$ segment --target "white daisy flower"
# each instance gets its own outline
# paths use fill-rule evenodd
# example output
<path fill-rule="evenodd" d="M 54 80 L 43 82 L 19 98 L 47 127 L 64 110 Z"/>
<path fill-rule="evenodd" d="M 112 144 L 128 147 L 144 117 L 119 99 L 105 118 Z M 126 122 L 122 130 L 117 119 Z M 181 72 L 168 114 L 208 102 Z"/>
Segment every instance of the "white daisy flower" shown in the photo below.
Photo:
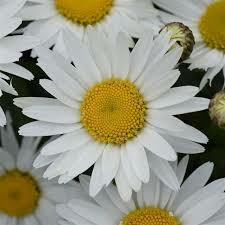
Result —
<path fill-rule="evenodd" d="M 225 4 L 225 0 L 184 0 L 180 1 L 174 0 L 153 0 L 155 4 L 159 6 L 163 9 L 171 13 L 172 14 L 161 12 L 160 15 L 162 19 L 165 23 L 170 22 L 181 22 L 188 26 L 192 31 L 194 35 L 196 42 L 193 52 L 188 61 L 187 59 L 187 63 L 190 63 L 190 70 L 197 68 L 203 69 L 207 71 L 202 80 L 200 86 L 202 89 L 210 80 L 210 86 L 214 77 L 222 70 L 225 77 L 225 31 L 224 33 L 225 25 L 224 10 Z"/>
<path fill-rule="evenodd" d="M 47 181 L 42 178 L 43 170 L 32 169 L 32 164 L 36 154 L 35 153 L 41 139 L 28 137 L 23 138 L 21 145 L 19 145 L 12 128 L 8 121 L 6 129 L 2 128 L 1 133 L 1 141 L 2 145 L 0 149 L 0 225 L 45 225 L 56 225 L 59 218 L 56 213 L 56 204 L 64 203 L 72 198 L 79 196 L 78 188 L 75 182 L 71 182 L 65 185 L 60 185 L 53 180 L 51 181 Z"/>
<path fill-rule="evenodd" d="M 95 224 L 102 225 L 150 225 L 221 225 L 225 224 L 225 179 L 220 179 L 206 185 L 213 169 L 213 164 L 208 162 L 204 164 L 197 169 L 183 182 L 185 172 L 188 161 L 188 157 L 184 157 L 178 166 L 174 165 L 180 183 L 183 183 L 179 192 L 175 192 L 168 188 L 153 174 L 150 182 L 144 185 L 138 193 L 133 195 L 129 202 L 123 202 L 118 193 L 114 185 L 110 185 L 103 190 L 94 198 L 88 198 L 88 192 L 90 177 L 82 175 L 80 181 L 81 188 L 86 195 L 85 197 L 81 196 L 70 201 L 66 204 L 57 205 L 57 212 L 62 218 L 59 222 L 60 225 L 91 225 Z"/>
<path fill-rule="evenodd" d="M 29 49 L 35 47 L 38 43 L 35 37 L 18 35 L 11 36 L 7 36 L 18 28 L 22 22 L 20 18 L 15 17 L 15 15 L 21 8 L 25 2 L 25 0 L 18 0 L 10 1 L 2 0 L 0 3 L 0 96 L 2 95 L 2 91 L 15 95 L 17 95 L 16 90 L 12 86 L 5 81 L 10 79 L 6 74 L 2 73 L 4 72 L 9 73 L 29 80 L 33 79 L 33 75 L 28 71 L 14 62 L 18 61 L 22 54 L 21 52 Z M 0 126 L 4 126 L 6 123 L 6 118 L 4 112 L 0 106 Z"/>
<path fill-rule="evenodd" d="M 67 58 L 67 54 L 62 36 L 62 30 L 65 29 L 69 30 L 81 40 L 86 40 L 87 27 L 90 26 L 103 35 L 113 36 L 118 34 L 121 30 L 127 34 L 128 42 L 133 43 L 131 36 L 138 37 L 146 30 L 152 29 L 158 32 L 158 22 L 156 18 L 156 11 L 151 3 L 150 5 L 148 0 L 87 0 L 83 1 L 77 0 L 27 0 L 27 2 L 19 14 L 24 20 L 32 21 L 25 30 L 25 34 L 31 34 L 40 38 L 42 45 L 48 47 L 55 46 L 54 49 L 58 51 Z"/>
<path fill-rule="evenodd" d="M 151 168 L 163 182 L 175 190 L 179 189 L 179 184 L 175 175 L 168 162 L 176 160 L 177 156 L 176 152 L 189 153 L 196 153 L 203 152 L 205 148 L 194 142 L 207 143 L 207 137 L 199 131 L 178 119 L 174 115 L 203 110 L 208 107 L 209 100 L 193 96 L 200 90 L 196 87 L 189 86 L 170 88 L 178 79 L 180 73 L 178 69 L 174 69 L 182 53 L 182 49 L 175 49 L 168 51 L 174 43 L 170 41 L 170 34 L 164 31 L 154 39 L 152 34 L 147 34 L 139 40 L 132 52 L 130 53 L 123 34 L 118 35 L 116 41 L 111 41 L 95 31 L 89 31 L 89 48 L 66 33 L 65 42 L 75 67 L 64 60 L 62 56 L 49 50 L 39 49 L 38 65 L 44 70 L 51 80 L 47 79 L 40 80 L 41 86 L 56 98 L 36 98 L 28 97 L 15 99 L 15 104 L 23 109 L 23 114 L 38 121 L 27 124 L 20 128 L 20 134 L 26 136 L 44 136 L 62 134 L 62 136 L 48 144 L 43 148 L 35 163 L 35 167 L 51 164 L 45 172 L 44 177 L 49 178 L 60 176 L 59 183 L 65 183 L 82 173 L 94 164 L 90 192 L 92 196 L 96 195 L 104 185 L 108 185 L 114 178 L 118 186 L 126 185 L 127 195 L 124 200 L 130 199 L 132 190 L 139 191 L 142 182 L 147 183 L 149 179 L 149 163 Z"/>

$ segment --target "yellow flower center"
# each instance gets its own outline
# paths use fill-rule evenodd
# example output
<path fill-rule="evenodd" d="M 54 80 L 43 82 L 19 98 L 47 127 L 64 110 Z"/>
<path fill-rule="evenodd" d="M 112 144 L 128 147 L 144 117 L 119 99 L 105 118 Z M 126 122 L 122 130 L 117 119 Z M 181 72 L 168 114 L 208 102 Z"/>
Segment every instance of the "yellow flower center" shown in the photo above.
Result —
<path fill-rule="evenodd" d="M 165 210 L 160 208 L 147 207 L 145 208 L 138 209 L 130 213 L 122 219 L 121 223 L 119 224 L 124 225 L 179 225 L 181 224 L 176 217 L 175 218 L 172 214 Z"/>
<path fill-rule="evenodd" d="M 96 23 L 102 20 L 110 11 L 113 5 L 113 0 L 55 0 L 55 4 L 56 8 L 59 12 L 62 15 L 73 22 L 82 25 L 91 25 Z"/>
<path fill-rule="evenodd" d="M 4 213 L 9 216 L 16 217 L 23 217 L 27 215 L 32 214 L 35 210 L 37 206 L 40 196 L 40 191 L 38 186 L 35 180 L 27 173 L 22 172 L 18 170 L 12 170 L 1 176 L 0 177 L 0 213 Z"/>
<path fill-rule="evenodd" d="M 145 124 L 146 108 L 145 102 L 142 96 L 136 86 L 127 80 L 113 79 L 109 79 L 97 84 L 93 87 L 88 90 L 81 105 L 80 112 L 81 110 L 81 121 L 83 125 L 91 136 L 98 141 L 102 143 L 121 144 L 126 143 L 130 139 L 135 137 L 143 128 Z"/>
<path fill-rule="evenodd" d="M 209 5 L 204 13 L 201 17 L 199 23 L 199 29 L 203 39 L 207 45 L 211 48 L 217 49 L 221 51 L 225 52 L 225 0 L 215 0 L 214 2 Z"/>

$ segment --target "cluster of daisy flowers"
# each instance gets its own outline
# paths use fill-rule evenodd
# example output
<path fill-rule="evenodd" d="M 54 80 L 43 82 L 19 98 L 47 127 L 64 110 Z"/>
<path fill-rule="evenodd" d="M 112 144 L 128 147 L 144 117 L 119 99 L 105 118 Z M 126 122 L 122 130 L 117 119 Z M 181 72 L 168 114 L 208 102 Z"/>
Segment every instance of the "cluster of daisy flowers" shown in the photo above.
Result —
<path fill-rule="evenodd" d="M 23 96 L 14 97 L 13 104 L 22 110 L 22 114 L 32 120 L 19 127 L 18 136 L 12 112 L 0 107 L 0 132 L 1 136 L 0 159 L 0 225 L 185 225 L 225 225 L 225 178 L 209 182 L 214 166 L 211 162 L 203 164 L 187 177 L 185 176 L 189 160 L 189 154 L 203 153 L 208 140 L 207 136 L 199 130 L 181 120 L 180 115 L 209 109 L 209 116 L 221 127 L 225 127 L 225 91 L 221 91 L 211 100 L 199 96 L 199 92 L 221 72 L 225 75 L 225 0 L 74 0 L 0 0 L 0 97 L 3 91 L 17 96 L 20 86 L 14 88 L 12 75 L 29 80 L 35 79 L 33 74 L 22 66 L 19 61 L 25 51 L 29 50 L 28 54 L 45 74 L 45 78 L 39 80 L 43 96 L 39 97 Z M 189 64 L 189 69 L 204 69 L 206 72 L 199 86 L 179 86 L 177 82 L 181 74 L 178 66 L 182 63 Z M 180 153 L 188 156 L 178 157 Z M 90 175 L 85 175 L 86 171 L 90 171 Z M 50 94 L 46 98 L 44 92 Z"/>

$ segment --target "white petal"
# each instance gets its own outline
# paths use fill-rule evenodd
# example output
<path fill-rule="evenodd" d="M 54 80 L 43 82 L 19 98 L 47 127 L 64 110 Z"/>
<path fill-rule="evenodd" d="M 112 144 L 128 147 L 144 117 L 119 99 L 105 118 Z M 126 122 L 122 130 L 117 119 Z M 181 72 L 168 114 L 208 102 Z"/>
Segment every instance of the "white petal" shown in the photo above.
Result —
<path fill-rule="evenodd" d="M 32 167 L 32 166 L 34 159 L 35 155 L 34 155 L 36 150 L 35 148 L 31 149 L 33 148 L 27 149 L 29 148 L 23 148 L 25 149 L 21 149 L 18 154 L 17 159 L 17 168 L 18 168 L 23 171 L 29 171 Z"/>
<path fill-rule="evenodd" d="M 96 64 L 101 72 L 103 78 L 106 77 L 111 77 L 112 74 L 111 69 L 111 65 L 107 56 L 106 49 L 101 46 L 104 46 L 106 41 L 102 35 L 95 30 L 93 29 L 92 28 L 91 33 L 89 29 L 88 32 L 88 38 L 91 52 Z"/>
<path fill-rule="evenodd" d="M 25 51 L 31 49 L 39 44 L 39 43 L 38 39 L 32 36 L 22 35 L 16 35 L 12 36 L 8 36 L 0 40 L 0 46 L 4 46 L 8 48 L 16 51 L 19 52 Z"/>
<path fill-rule="evenodd" d="M 79 112 L 74 109 L 71 108 L 66 106 L 55 106 L 41 105 L 37 105 L 35 106 L 31 106 L 24 109 L 23 110 L 23 114 L 29 117 L 34 119 L 43 121 L 47 122 L 67 124 L 76 123 L 80 121 Z"/>
<path fill-rule="evenodd" d="M 177 177 L 180 184 L 182 184 L 186 171 L 189 160 L 189 156 L 184 156 L 186 157 L 182 157 L 184 158 L 179 162 L 177 170 Z"/>
<path fill-rule="evenodd" d="M 7 49 L 4 47 L 0 47 L 0 63 L 3 64 L 12 63 L 19 60 L 20 57 L 22 57 L 22 53 L 21 53 L 14 51 L 10 50 L 12 49 Z"/>
<path fill-rule="evenodd" d="M 86 132 L 82 130 L 78 130 L 64 135 L 49 143 L 42 148 L 42 154 L 45 155 L 52 155 L 62 153 L 69 150 L 78 148 L 79 147 L 83 145 L 88 143 L 91 139 L 90 138 L 86 133 Z"/>
<path fill-rule="evenodd" d="M 200 224 L 209 218 L 217 212 L 225 203 L 225 198 L 224 194 L 214 194 L 203 201 L 199 202 L 190 209 L 188 210 L 182 215 L 181 220 L 184 224 L 189 225 L 198 225 Z"/>
<path fill-rule="evenodd" d="M 41 22 L 41 26 L 38 27 L 38 29 L 33 29 L 32 35 L 33 35 L 38 38 L 41 42 L 41 44 L 44 44 L 53 38 L 61 28 L 61 24 L 59 22 L 56 18 L 57 17 L 53 17 L 47 20 L 42 20 Z M 33 21 L 30 25 L 30 26 L 34 26 Z M 51 43 L 50 47 L 52 45 Z"/>
<path fill-rule="evenodd" d="M 109 212 L 106 211 L 102 208 L 97 205 L 87 201 L 81 200 L 76 199 L 69 202 L 68 205 L 74 212 L 84 218 L 93 223 L 101 225 L 109 224 L 110 225 L 114 225 L 116 221 L 113 221 L 112 217 L 111 217 Z"/>
<path fill-rule="evenodd" d="M 142 38 L 140 38 L 133 49 L 131 53 L 131 59 L 129 75 L 129 79 L 134 82 L 139 76 L 141 72 L 142 72 L 147 61 L 150 53 L 151 53 L 151 49 L 153 45 L 153 33 L 151 32 L 147 33 L 145 33 Z"/>
<path fill-rule="evenodd" d="M 79 124 L 63 124 L 51 123 L 39 121 L 35 121 L 22 126 L 19 130 L 19 134 L 25 136 L 50 136 L 55 135 L 68 133 L 72 132 L 81 128 L 81 125 Z"/>
<path fill-rule="evenodd" d="M 121 198 L 119 195 L 117 188 L 112 184 L 111 184 L 105 189 L 109 197 L 113 203 L 117 206 L 119 210 L 125 214 L 128 214 L 129 213 L 129 209 L 126 204 Z"/>
<path fill-rule="evenodd" d="M 0 70 L 1 70 L 5 72 L 15 75 L 19 77 L 21 77 L 28 80 L 32 80 L 34 77 L 31 72 L 30 72 L 26 69 L 23 67 L 19 65 L 14 63 L 9 63 L 11 64 L 1 64 L 0 66 Z"/>
<path fill-rule="evenodd" d="M 18 95 L 18 94 L 14 88 L 13 87 L 11 83 L 9 85 L 5 80 L 1 79 L 0 80 L 0 87 L 1 91 L 3 91 L 10 94 L 14 95 Z"/>
<path fill-rule="evenodd" d="M 208 180 L 211 175 L 213 168 L 213 163 L 205 163 L 197 169 L 185 180 L 178 193 L 172 207 L 175 209 L 191 194 L 196 191 L 200 188 L 204 186 Z"/>
<path fill-rule="evenodd" d="M 45 197 L 49 199 L 55 203 L 66 203 L 70 200 L 78 196 L 77 190 L 75 189 L 75 185 L 48 185 L 43 189 L 43 193 Z"/>
<path fill-rule="evenodd" d="M 29 20 L 27 21 L 36 20 L 47 19 L 54 16 L 56 13 L 56 12 L 51 4 L 34 4 L 36 5 L 31 5 L 24 7 L 20 11 L 18 15 L 24 20 Z"/>
<path fill-rule="evenodd" d="M 149 167 L 149 166 L 146 153 L 144 147 L 137 141 L 128 141 L 126 145 L 127 153 L 129 160 L 138 178 L 145 183 L 149 181 L 150 174 Z"/>
<path fill-rule="evenodd" d="M 101 156 L 96 162 L 94 166 L 94 168 L 92 172 L 90 183 L 89 190 L 90 196 L 93 197 L 97 195 L 103 187 L 104 185 L 102 171 L 102 161 Z"/>
<path fill-rule="evenodd" d="M 56 158 L 50 157 L 50 159 L 49 160 L 53 162 L 50 164 L 46 170 L 43 175 L 43 178 L 46 178 L 51 179 L 56 177 L 62 174 L 63 174 L 64 170 L 63 172 L 60 166 L 64 161 L 63 162 L 65 155 L 63 154 L 58 154 Z M 40 158 L 40 165 L 43 161 L 43 163 L 46 163 L 45 158 L 44 156 L 44 158 Z M 39 167 L 39 166 L 37 162 L 37 167 Z M 48 161 L 49 156 L 46 160 Z M 36 164 L 35 165 L 36 167 Z"/>
<path fill-rule="evenodd" d="M 205 148 L 201 145 L 191 141 L 185 139 L 179 138 L 172 136 L 168 135 L 164 134 L 166 135 L 162 135 L 171 145 L 174 149 L 176 152 L 181 153 L 190 154 L 194 154 L 201 153 L 205 151 Z"/>
<path fill-rule="evenodd" d="M 0 125 L 2 128 L 5 124 L 6 126 L 6 117 L 4 113 L 4 112 L 0 106 Z"/>
<path fill-rule="evenodd" d="M 171 197 L 171 194 L 175 192 L 171 190 L 168 186 L 162 185 L 161 184 L 161 189 L 160 198 L 159 207 L 162 208 L 166 208 L 166 207 L 168 204 Z"/>
<path fill-rule="evenodd" d="M 81 41 L 74 36 L 74 34 L 67 32 L 65 32 L 65 44 L 74 64 L 79 71 L 83 76 L 82 79 L 89 85 L 91 85 L 96 82 L 101 81 L 101 77 L 100 72 L 95 64 L 93 59 L 90 55 L 87 47 L 81 43 Z"/>
<path fill-rule="evenodd" d="M 53 80 L 58 87 L 59 88 L 66 94 L 70 97 L 75 99 L 79 101 L 82 100 L 82 99 L 84 92 L 83 88 L 72 78 L 58 66 L 50 62 L 46 61 L 46 59 L 39 58 L 38 60 L 38 64 L 37 65 L 41 67 L 47 75 L 48 76 Z"/>
<path fill-rule="evenodd" d="M 138 138 L 141 144 L 148 150 L 160 157 L 166 160 L 171 161 L 175 161 L 177 158 L 177 156 L 174 150 L 165 139 L 164 139 L 156 132 L 150 128 L 148 128 L 146 127 L 144 131 L 138 136 Z"/>
<path fill-rule="evenodd" d="M 18 18 L 14 18 L 16 17 L 5 20 L 1 20 L 0 25 L 1 29 L 0 30 L 0 38 L 1 38 L 7 35 L 16 29 L 22 22 L 22 20 Z"/>
<path fill-rule="evenodd" d="M 126 79 L 128 75 L 130 64 L 130 54 L 129 49 L 127 45 L 127 41 L 125 37 L 124 38 L 125 34 L 121 33 L 119 33 L 117 37 L 116 42 L 115 52 L 113 65 L 112 72 L 115 76 L 118 76 L 124 79 Z"/>
<path fill-rule="evenodd" d="M 170 188 L 176 191 L 178 191 L 180 187 L 177 177 L 174 171 L 169 163 L 165 160 L 158 157 L 151 153 L 150 152 L 148 156 L 150 167 L 163 183 L 167 185 Z"/>
<path fill-rule="evenodd" d="M 150 83 L 145 83 L 145 85 L 141 86 L 140 85 L 141 89 L 140 91 L 143 93 L 144 98 L 148 101 L 151 101 L 157 98 L 161 95 L 168 91 L 175 83 L 179 77 L 180 75 L 180 71 L 178 70 L 171 70 L 173 71 L 168 71 L 162 75 L 166 76 L 164 77 L 166 78 L 160 78 L 157 80 L 156 78 L 156 80 Z M 157 78 L 158 76 L 159 75 L 155 75 L 156 77 Z"/>
<path fill-rule="evenodd" d="M 171 115 L 176 115 L 193 112 L 201 111 L 207 109 L 208 109 L 209 103 L 209 99 L 197 97 L 193 97 L 193 98 L 189 100 L 179 104 L 167 107 L 161 109 L 162 111 Z"/>
<path fill-rule="evenodd" d="M 173 43 L 171 42 L 172 43 L 167 43 L 161 44 L 164 49 L 160 49 L 161 53 L 155 53 L 160 55 L 156 55 L 158 56 L 151 55 L 151 59 L 148 59 L 149 63 L 146 68 L 142 74 L 139 78 L 137 82 L 140 86 L 142 86 L 146 87 L 151 86 L 152 88 L 153 93 L 158 90 L 152 85 L 158 81 L 164 80 L 166 79 L 166 75 L 168 72 L 172 72 L 180 58 L 182 53 L 182 48 L 176 48 L 172 50 L 169 51 L 169 49 Z M 169 89 L 165 87 L 163 87 L 158 91 L 160 91 L 155 98 L 164 93 Z M 171 38 L 167 35 L 166 39 L 167 39 Z M 169 82 L 168 85 L 170 87 L 172 86 Z"/>
<path fill-rule="evenodd" d="M 53 96 L 63 103 L 64 104 L 72 108 L 79 108 L 80 104 L 74 99 L 73 99 L 68 96 L 62 91 L 61 91 L 53 81 L 46 79 L 41 79 L 39 82 L 41 86 Z"/>
<path fill-rule="evenodd" d="M 72 79 L 79 81 L 82 85 L 82 87 L 84 86 L 80 79 L 79 78 L 76 68 L 71 64 L 69 60 L 66 60 L 63 56 L 59 54 L 55 51 L 50 51 L 52 50 L 39 46 L 41 47 L 35 48 L 35 50 L 40 58 L 43 59 L 45 60 L 43 61 L 48 61 L 50 64 L 55 66 L 66 73 L 66 78 L 68 74 Z M 57 76 L 59 74 L 52 74 L 52 75 L 51 79 L 55 82 L 59 84 L 58 86 L 60 87 L 60 83 L 61 75 Z M 75 91 L 73 90 L 72 90 L 73 92 Z"/>
<path fill-rule="evenodd" d="M 120 165 L 120 153 L 121 149 L 115 146 L 107 144 L 102 156 L 102 169 L 103 181 L 106 186 L 108 186 L 110 182 L 114 179 L 116 175 Z"/>
<path fill-rule="evenodd" d="M 148 61 L 144 70 L 140 77 L 138 79 L 138 84 L 142 84 L 143 85 L 147 84 L 149 85 L 157 81 L 158 80 L 164 79 L 166 78 L 165 74 L 169 71 L 171 72 L 171 71 L 176 65 L 179 60 L 182 53 L 182 50 L 178 48 L 177 49 L 169 50 L 173 44 L 173 41 L 171 41 L 171 35 L 170 33 L 163 30 L 155 39 L 149 56 Z"/>
<path fill-rule="evenodd" d="M 218 193 L 223 193 L 225 189 L 225 179 L 220 179 L 213 182 L 201 189 L 200 189 L 194 193 L 188 198 L 181 203 L 177 209 L 175 213 L 177 215 L 180 217 L 181 216 L 194 205 L 198 204 L 198 202 L 203 201 L 209 197 L 210 195 Z"/>
<path fill-rule="evenodd" d="M 210 86 L 211 86 L 213 78 L 222 70 L 225 64 L 225 55 L 220 62 L 219 63 L 219 64 L 212 68 L 209 68 L 208 70 L 201 81 L 200 85 L 200 89 L 203 89 L 204 87 L 207 83 L 209 81 Z"/>
<path fill-rule="evenodd" d="M 12 2 L 10 1 L 3 1 L 1 2 L 0 11 L 0 18 L 1 20 L 7 18 L 14 16 L 23 6 L 25 4 L 26 0 L 16 0 Z"/>
<path fill-rule="evenodd" d="M 75 225 L 73 224 L 79 225 L 77 224 L 89 225 L 93 225 L 93 223 L 82 217 L 77 214 L 73 211 L 72 210 L 72 209 L 65 205 L 61 204 L 60 204 L 56 206 L 56 212 L 63 218 L 71 222 L 72 223 L 68 225 Z"/>
<path fill-rule="evenodd" d="M 82 173 L 92 166 L 98 159 L 102 154 L 105 147 L 103 144 L 95 143 L 88 143 L 86 144 L 88 145 L 80 147 L 82 148 L 82 152 L 79 153 L 79 157 L 78 155 L 74 160 L 74 163 L 68 172 L 68 175 L 72 177 L 76 177 L 78 175 Z"/>
<path fill-rule="evenodd" d="M 204 143 L 206 144 L 208 141 L 208 140 L 207 136 L 198 130 L 191 126 L 186 124 L 186 125 L 185 129 L 181 130 L 177 132 L 173 131 L 169 131 L 169 135 L 184 139 L 187 139 L 195 142 Z M 168 131 L 161 129 L 157 128 L 153 128 L 158 132 L 164 134 L 168 134 Z"/>
<path fill-rule="evenodd" d="M 110 211 L 111 217 L 112 215 L 114 219 L 115 218 L 118 221 L 122 218 L 123 214 L 114 204 L 109 197 L 107 193 L 103 188 L 94 199 L 97 203 L 98 204 L 102 207 Z"/>
<path fill-rule="evenodd" d="M 14 98 L 14 103 L 17 107 L 22 108 L 26 108 L 36 105 L 58 105 L 56 106 L 62 105 L 62 106 L 64 105 L 57 100 L 57 99 L 41 97 L 22 97 L 20 98 Z"/>
<path fill-rule="evenodd" d="M 48 156 L 44 156 L 46 155 L 39 154 L 35 160 L 34 161 L 33 166 L 36 168 L 40 168 L 48 165 L 54 161 L 58 158 L 58 155 Z"/>
<path fill-rule="evenodd" d="M 137 193 L 137 199 L 138 207 L 141 208 L 145 207 L 144 199 L 143 192 L 143 188 L 140 188 L 142 189 L 138 192 Z"/>
<path fill-rule="evenodd" d="M 5 169 L 10 170 L 15 168 L 15 163 L 14 159 L 11 154 L 8 153 L 8 152 L 1 149 L 0 150 L 0 165 L 5 168 Z"/>
<path fill-rule="evenodd" d="M 64 220 L 59 220 L 58 223 L 60 225 L 73 225 L 75 224 Z M 85 224 L 84 222 L 83 224 Z"/>
<path fill-rule="evenodd" d="M 170 130 L 173 131 L 178 132 L 184 130 L 186 126 L 186 124 L 180 120 L 175 117 L 165 113 L 164 112 L 160 110 L 156 110 L 150 109 L 148 115 L 147 114 L 147 119 L 148 123 L 156 127 L 170 131 Z"/>
<path fill-rule="evenodd" d="M 39 225 L 39 223 L 36 217 L 32 215 L 30 216 L 28 216 L 24 218 L 24 225 L 31 225 L 29 224 L 35 225 Z"/>
<path fill-rule="evenodd" d="M 181 87 L 178 87 L 172 88 L 167 92 L 165 94 L 161 96 L 157 99 L 151 102 L 151 107 L 157 109 L 167 107 L 169 106 L 178 104 L 188 100 L 193 97 L 199 92 L 199 88 L 192 86 L 185 86 Z"/>
<path fill-rule="evenodd" d="M 35 213 L 38 219 L 42 225 L 47 224 L 57 224 L 58 217 L 55 211 L 55 205 L 48 200 L 46 199 L 40 199 L 39 206 L 36 211 Z"/>
<path fill-rule="evenodd" d="M 140 190 L 141 186 L 141 180 L 137 177 L 133 168 L 130 162 L 128 155 L 127 149 L 125 147 L 121 147 L 121 161 L 124 172 L 128 180 L 129 184 L 132 188 L 133 189 L 137 192 Z"/>
<path fill-rule="evenodd" d="M 156 174 L 152 174 L 151 177 L 151 178 L 147 184 L 143 184 L 143 189 L 144 201 L 146 206 L 151 206 L 155 207 L 159 204 L 160 190 L 160 183 L 159 179 L 154 175 Z"/>
<path fill-rule="evenodd" d="M 116 186 L 117 184 L 118 191 L 120 195 L 123 200 L 123 201 L 128 202 L 131 198 L 132 194 L 132 190 L 129 184 L 125 174 L 123 170 L 122 166 L 121 164 L 117 174 L 115 178 Z"/>
<path fill-rule="evenodd" d="M 189 20 L 195 20 L 199 16 L 201 12 L 199 8 L 194 4 L 192 2 L 186 1 L 173 0 L 170 2 L 169 2 L 165 0 L 153 0 L 153 2 L 159 6 L 167 11 L 169 11 L 178 16 L 182 18 L 185 18 Z"/>
<path fill-rule="evenodd" d="M 1 142 L 3 149 L 7 150 L 7 151 L 15 157 L 17 156 L 19 150 L 19 146 L 17 138 L 15 134 L 15 132 L 12 125 L 12 119 L 9 113 L 6 114 L 8 124 L 7 125 L 5 129 L 2 129 L 0 130 L 1 134 Z"/>

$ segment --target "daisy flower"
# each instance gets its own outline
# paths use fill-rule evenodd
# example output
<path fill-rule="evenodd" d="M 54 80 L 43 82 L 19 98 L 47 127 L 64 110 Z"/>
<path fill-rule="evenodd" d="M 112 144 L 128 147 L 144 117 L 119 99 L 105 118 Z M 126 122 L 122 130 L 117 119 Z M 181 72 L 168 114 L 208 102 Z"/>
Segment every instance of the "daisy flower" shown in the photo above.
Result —
<path fill-rule="evenodd" d="M 21 145 L 19 145 L 12 128 L 8 121 L 7 127 L 1 129 L 1 141 L 2 145 L 0 149 L 0 225 L 11 225 L 15 224 L 24 225 L 57 225 L 58 217 L 55 210 L 56 204 L 64 203 L 72 198 L 79 196 L 77 191 L 76 193 L 77 186 L 75 182 L 71 182 L 65 185 L 60 185 L 53 180 L 51 181 L 47 181 L 42 178 L 43 171 L 34 169 L 31 167 L 36 154 L 35 153 L 41 139 L 28 137 L 23 138 Z"/>
<path fill-rule="evenodd" d="M 94 198 L 90 199 L 87 192 L 89 187 L 90 177 L 82 175 L 80 181 L 80 187 L 86 195 L 85 197 L 81 196 L 70 201 L 66 204 L 57 205 L 57 212 L 62 218 L 59 222 L 60 225 L 90 225 L 94 224 L 103 225 L 107 224 L 112 225 L 185 225 L 221 225 L 225 223 L 225 179 L 217 180 L 207 185 L 205 185 L 209 178 L 213 168 L 213 164 L 209 162 L 201 166 L 196 170 L 183 182 L 185 172 L 189 157 L 185 157 L 178 165 L 174 164 L 174 170 L 179 178 L 179 182 L 183 183 L 179 192 L 175 192 L 168 188 L 153 174 L 152 178 L 149 183 L 145 184 L 138 193 L 134 194 L 129 202 L 123 202 L 118 193 L 114 185 L 110 185 L 103 190 Z"/>
<path fill-rule="evenodd" d="M 67 55 L 62 35 L 62 30 L 65 29 L 69 30 L 81 40 L 86 40 L 87 27 L 90 26 L 103 35 L 113 36 L 122 31 L 126 33 L 129 42 L 133 46 L 133 42 L 130 36 L 139 37 L 143 31 L 151 29 L 158 31 L 158 22 L 156 18 L 156 11 L 153 6 L 149 1 L 143 0 L 87 0 L 83 1 L 77 0 L 27 0 L 27 2 L 18 15 L 22 17 L 24 20 L 33 21 L 25 29 L 25 34 L 31 34 L 40 38 L 42 45 L 48 47 L 55 46 L 54 49 L 58 51 L 66 57 Z"/>
<path fill-rule="evenodd" d="M 193 0 L 184 0 L 180 1 L 174 0 L 153 0 L 154 3 L 171 14 L 161 12 L 160 15 L 162 19 L 165 23 L 172 22 L 181 22 L 188 26 L 192 31 L 194 35 L 196 42 L 193 52 L 190 57 L 186 62 L 190 64 L 190 70 L 197 68 L 207 70 L 200 84 L 200 88 L 203 88 L 210 80 L 210 86 L 214 77 L 222 70 L 225 77 L 225 31 L 224 33 L 225 25 L 225 9 L 225 0 L 201 0 L 197 1 Z"/>
<path fill-rule="evenodd" d="M 182 54 L 182 49 L 176 48 L 168 52 L 174 42 L 170 40 L 170 33 L 164 31 L 154 38 L 152 33 L 148 33 L 140 39 L 131 53 L 128 48 L 124 34 L 120 33 L 116 40 L 109 40 L 91 29 L 88 34 L 89 48 L 66 32 L 64 41 L 75 66 L 63 60 L 62 56 L 47 49 L 39 49 L 38 65 L 46 72 L 50 79 L 40 80 L 40 85 L 55 98 L 36 98 L 28 97 L 15 99 L 15 105 L 23 109 L 23 114 L 38 121 L 32 122 L 21 127 L 19 133 L 25 136 L 42 136 L 62 134 L 62 136 L 46 145 L 42 150 L 34 165 L 36 167 L 50 164 L 43 177 L 50 178 L 60 176 L 59 183 L 65 183 L 82 173 L 90 167 L 95 164 L 92 176 L 90 195 L 95 196 L 104 185 L 108 185 L 114 178 L 118 186 L 122 186 L 125 179 L 127 192 L 126 201 L 131 197 L 132 190 L 139 191 L 142 182 L 148 182 L 150 173 L 148 164 L 167 185 L 175 190 L 179 189 L 179 183 L 168 161 L 175 161 L 181 145 L 184 153 L 196 153 L 203 152 L 205 148 L 194 142 L 207 143 L 207 137 L 199 131 L 178 119 L 174 115 L 207 109 L 209 103 L 208 99 L 193 97 L 200 90 L 196 87 L 189 86 L 170 88 L 178 79 L 180 73 L 178 69 L 174 69 Z"/>
<path fill-rule="evenodd" d="M 0 2 L 0 96 L 2 95 L 2 91 L 15 95 L 17 95 L 17 93 L 10 83 L 9 85 L 6 81 L 10 79 L 4 72 L 12 74 L 29 80 L 33 79 L 33 75 L 28 71 L 14 62 L 18 61 L 22 54 L 21 52 L 29 49 L 35 47 L 38 43 L 36 38 L 29 36 L 17 35 L 11 36 L 7 36 L 18 28 L 22 22 L 19 18 L 15 17 L 15 15 L 21 8 L 25 2 L 24 0 L 20 0 L 8 1 L 4 0 Z M 0 106 L 0 126 L 4 126 L 6 123 L 6 118 L 4 112 Z"/>

